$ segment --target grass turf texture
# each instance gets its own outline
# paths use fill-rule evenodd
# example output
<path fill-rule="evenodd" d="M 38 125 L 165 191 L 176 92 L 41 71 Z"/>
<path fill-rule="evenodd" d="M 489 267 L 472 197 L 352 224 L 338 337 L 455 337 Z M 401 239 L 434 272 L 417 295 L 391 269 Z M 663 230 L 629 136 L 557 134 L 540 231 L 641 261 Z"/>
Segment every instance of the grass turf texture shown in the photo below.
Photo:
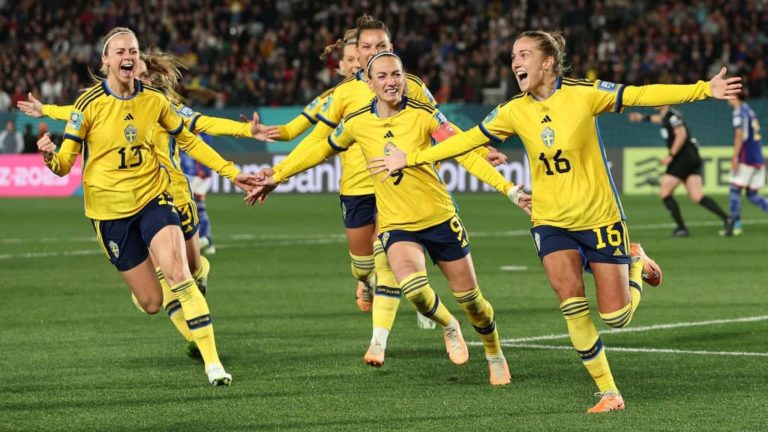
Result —
<path fill-rule="evenodd" d="M 122 279 L 100 252 L 78 199 L 3 199 L 0 214 L 0 285 L 2 320 L 0 360 L 3 376 L 0 386 L 0 430 L 263 430 L 469 430 L 762 430 L 768 411 L 768 357 L 703 354 L 610 351 L 614 348 L 672 349 L 690 351 L 768 353 L 768 320 L 603 335 L 614 376 L 626 399 L 627 411 L 602 415 L 586 415 L 585 410 L 596 402 L 594 385 L 573 349 L 505 348 L 514 383 L 504 388 L 490 388 L 481 346 L 470 346 L 470 364 L 455 368 L 446 357 L 440 332 L 417 329 L 413 311 L 404 300 L 389 343 L 385 367 L 376 371 L 361 361 L 370 339 L 370 315 L 357 312 L 337 196 L 275 196 L 262 207 L 246 208 L 238 197 L 210 197 L 208 205 L 218 252 L 212 259 L 209 296 L 220 355 L 235 379 L 231 388 L 209 388 L 201 364 L 184 356 L 183 342 L 162 313 L 148 318 L 135 310 Z M 721 239 L 714 217 L 699 206 L 680 200 L 692 237 L 672 239 L 670 219 L 657 197 L 624 198 L 632 241 L 641 241 L 649 254 L 664 267 L 664 284 L 648 288 L 631 327 L 767 315 L 764 260 L 768 218 L 744 202 L 745 236 Z M 565 333 L 565 325 L 532 246 L 525 217 L 497 195 L 457 195 L 470 238 L 481 289 L 494 306 L 502 339 Z M 427 268 L 434 287 L 461 322 L 468 342 L 478 341 L 435 266 Z M 569 347 L 569 339 L 525 342 L 556 347 Z M 595 309 L 591 277 L 587 276 L 588 298 Z M 504 271 L 502 266 L 515 266 L 519 271 Z"/>

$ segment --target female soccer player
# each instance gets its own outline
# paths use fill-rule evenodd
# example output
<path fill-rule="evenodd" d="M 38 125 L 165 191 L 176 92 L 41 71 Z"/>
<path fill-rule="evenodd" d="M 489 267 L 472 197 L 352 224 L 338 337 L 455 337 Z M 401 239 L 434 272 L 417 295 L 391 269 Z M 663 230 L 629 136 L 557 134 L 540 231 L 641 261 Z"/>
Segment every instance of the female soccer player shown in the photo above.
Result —
<path fill-rule="evenodd" d="M 440 301 L 427 280 L 424 248 L 447 278 L 454 295 L 482 340 L 489 365 L 491 385 L 504 385 L 510 382 L 509 368 L 501 350 L 492 307 L 484 298 L 478 286 L 469 250 L 468 237 L 451 198 L 433 166 L 425 166 L 383 182 L 374 182 L 381 242 L 398 283 L 406 296 L 422 314 L 443 325 L 448 354 L 454 364 L 465 364 L 468 360 L 468 352 L 462 338 L 459 323 Z M 407 149 L 422 149 L 430 147 L 434 138 L 439 141 L 454 133 L 446 118 L 430 104 L 414 101 L 404 95 L 407 81 L 400 59 L 392 52 L 384 51 L 371 58 L 365 70 L 375 98 L 345 117 L 328 139 L 326 146 L 317 146 L 307 151 L 305 163 L 296 172 L 286 168 L 265 179 L 263 184 L 272 186 L 338 152 L 348 151 L 352 143 L 357 143 L 365 160 L 382 156 L 396 144 Z M 502 179 L 493 185 L 505 193 L 516 189 L 499 175 L 484 159 L 474 153 L 459 158 L 463 165 L 479 163 L 488 167 Z M 384 348 L 375 336 L 365 361 L 378 367 L 384 362 Z M 246 198 L 252 204 L 259 194 L 255 191 Z"/>
<path fill-rule="evenodd" d="M 655 107 L 659 114 L 651 115 L 644 115 L 634 112 L 629 114 L 629 121 L 634 122 L 646 121 L 661 125 L 661 135 L 665 139 L 669 154 L 661 159 L 661 163 L 667 167 L 661 178 L 659 193 L 663 203 L 670 212 L 677 225 L 673 232 L 674 237 L 686 237 L 690 234 L 685 224 L 678 204 L 674 197 L 674 192 L 680 184 L 684 185 L 690 199 L 713 213 L 723 221 L 724 227 L 722 234 L 730 236 L 733 230 L 733 221 L 712 198 L 704 195 L 702 191 L 702 173 L 703 163 L 698 150 L 698 144 L 696 138 L 692 136 L 679 111 L 667 105 Z"/>
<path fill-rule="evenodd" d="M 101 247 L 126 281 L 142 309 L 149 313 L 156 313 L 163 304 L 163 293 L 149 253 L 160 268 L 182 310 L 190 330 L 203 358 L 208 379 L 212 385 L 230 385 L 231 378 L 222 365 L 217 353 L 208 304 L 198 288 L 188 266 L 179 216 L 166 189 L 168 177 L 159 174 L 162 170 L 157 155 L 162 151 L 153 140 L 153 132 L 159 125 L 173 136 L 178 144 L 194 157 L 249 191 L 253 176 L 242 174 L 183 127 L 183 122 L 162 93 L 135 80 L 135 69 L 139 60 L 139 46 L 136 36 L 130 29 L 118 27 L 106 34 L 102 54 L 102 61 L 106 79 L 87 90 L 77 98 L 65 129 L 64 139 L 59 151 L 47 135 L 37 143 L 49 168 L 58 175 L 67 175 L 81 148 L 84 156 L 83 189 L 86 216 L 91 219 Z"/>
<path fill-rule="evenodd" d="M 532 200 L 532 237 L 549 281 L 558 297 L 573 345 L 599 388 L 600 401 L 587 412 L 596 413 L 624 409 L 624 402 L 613 379 L 598 331 L 591 318 L 584 287 L 582 267 L 588 268 L 594 276 L 600 317 L 611 327 L 623 327 L 629 323 L 640 301 L 643 279 L 654 286 L 661 282 L 661 274 L 657 265 L 645 255 L 639 245 L 629 243 L 623 210 L 611 177 L 596 121 L 599 114 L 610 111 L 619 112 L 625 106 L 653 106 L 686 102 L 712 97 L 728 100 L 736 96 L 741 86 L 739 78 L 724 79 L 725 68 L 709 81 L 690 85 L 655 85 L 636 87 L 601 81 L 593 82 L 563 78 L 565 49 L 565 40 L 561 35 L 529 30 L 519 35 L 513 46 L 512 68 L 523 93 L 494 109 L 481 124 L 434 147 L 405 154 L 396 150 L 369 165 L 374 172 L 387 171 L 390 175 L 405 167 L 431 163 L 466 152 L 489 141 L 499 142 L 516 133 L 523 141 L 530 163 L 534 194 Z"/>
<path fill-rule="evenodd" d="M 269 142 L 277 133 L 277 128 L 260 125 L 258 115 L 254 112 L 253 121 L 242 123 L 226 119 L 204 116 L 179 102 L 178 98 L 181 74 L 179 61 L 173 56 L 162 52 L 155 52 L 147 54 L 142 53 L 135 67 L 135 74 L 142 83 L 162 89 L 168 97 L 172 98 L 171 106 L 183 119 L 187 128 L 193 133 L 204 132 L 212 134 L 254 138 Z M 200 224 L 196 203 L 190 193 L 190 185 L 181 169 L 182 165 L 179 148 L 165 129 L 156 127 L 152 139 L 158 149 L 158 160 L 170 180 L 166 191 L 173 197 L 173 201 L 180 218 L 185 240 L 185 247 L 190 270 L 199 289 L 205 296 L 210 265 L 207 259 L 200 254 L 199 228 Z M 158 278 L 164 291 L 163 300 L 163 307 L 174 325 L 187 342 L 186 351 L 192 357 L 199 357 L 200 353 L 193 339 L 183 314 L 179 313 L 181 306 L 172 294 L 159 266 L 155 266 Z M 75 106 L 43 105 L 29 93 L 29 101 L 18 101 L 18 108 L 31 117 L 40 117 L 45 115 L 58 120 L 67 120 Z M 132 295 L 134 303 L 139 309 L 143 310 L 136 297 Z"/>

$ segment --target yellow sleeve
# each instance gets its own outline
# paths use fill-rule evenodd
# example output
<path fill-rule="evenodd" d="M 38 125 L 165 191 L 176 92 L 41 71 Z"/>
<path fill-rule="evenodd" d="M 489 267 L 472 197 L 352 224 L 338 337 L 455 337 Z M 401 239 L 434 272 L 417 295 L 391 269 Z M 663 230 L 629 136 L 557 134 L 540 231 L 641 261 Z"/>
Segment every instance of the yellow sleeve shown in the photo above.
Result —
<path fill-rule="evenodd" d="M 501 193 L 505 195 L 515 185 L 509 182 L 488 162 L 475 151 L 471 151 L 454 159 L 461 164 L 467 171 L 475 177 L 488 184 Z M 439 144 L 435 147 L 438 147 L 443 144 Z"/>
<path fill-rule="evenodd" d="M 45 161 L 45 163 L 53 173 L 59 176 L 63 176 L 69 173 L 73 164 L 81 150 L 81 144 L 75 140 L 70 138 L 65 138 L 62 143 L 59 149 L 55 152 L 50 160 Z"/>
<path fill-rule="evenodd" d="M 310 148 L 304 150 L 290 161 L 286 162 L 287 158 L 274 168 L 275 173 L 272 178 L 279 183 L 322 162 L 336 153 L 342 151 L 346 151 L 348 147 L 354 140 L 352 133 L 343 120 L 335 129 L 333 134 L 329 134 L 325 140 L 319 141 Z"/>
<path fill-rule="evenodd" d="M 619 107 L 626 106 L 655 106 L 679 104 L 701 100 L 708 98 L 712 96 L 710 85 L 708 81 L 699 81 L 695 84 L 685 85 L 668 85 L 658 84 L 642 86 L 626 86 L 619 91 L 624 92 L 620 97 L 618 103 Z"/>
<path fill-rule="evenodd" d="M 318 122 L 312 132 L 299 143 L 288 155 L 288 156 L 274 167 L 276 171 L 283 168 L 283 167 L 294 163 L 298 159 L 302 159 L 304 154 L 305 153 L 316 147 L 327 147 L 327 138 L 333 130 L 330 126 L 322 122 Z"/>
<path fill-rule="evenodd" d="M 227 161 L 222 157 L 212 148 L 198 138 L 187 129 L 183 128 L 175 135 L 176 141 L 182 149 L 190 155 L 194 159 L 225 177 L 233 181 L 240 172 L 231 161 Z"/>
<path fill-rule="evenodd" d="M 252 138 L 251 125 L 247 122 L 234 121 L 229 119 L 200 115 L 193 118 L 194 122 L 194 127 L 191 120 L 184 119 L 186 125 L 192 133 L 204 132 L 210 135 L 219 136 L 228 136 L 248 138 Z M 194 129 L 190 128 L 192 125 Z"/>
<path fill-rule="evenodd" d="M 303 111 L 302 113 L 286 124 L 278 126 L 279 134 L 277 140 L 282 141 L 288 141 L 292 140 L 303 133 L 314 124 L 306 115 Z"/>
<path fill-rule="evenodd" d="M 483 145 L 487 143 L 489 138 L 481 131 L 479 125 L 467 131 L 452 136 L 441 143 L 426 150 L 413 152 L 407 155 L 407 166 L 414 166 L 434 163 L 445 159 L 452 158 L 466 153 L 475 148 Z"/>
<path fill-rule="evenodd" d="M 73 109 L 74 109 L 74 105 L 63 106 L 44 104 L 42 107 L 42 114 L 52 119 L 65 121 L 69 120 L 69 116 Z"/>

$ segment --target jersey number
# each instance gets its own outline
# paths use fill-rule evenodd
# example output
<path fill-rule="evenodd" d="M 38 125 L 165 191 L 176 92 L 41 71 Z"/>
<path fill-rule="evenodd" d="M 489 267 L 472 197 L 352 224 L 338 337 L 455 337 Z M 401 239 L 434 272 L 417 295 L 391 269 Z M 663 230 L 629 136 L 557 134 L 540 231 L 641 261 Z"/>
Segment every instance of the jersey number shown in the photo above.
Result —
<path fill-rule="evenodd" d="M 616 247 L 620 246 L 622 242 L 622 233 L 620 230 L 613 228 L 615 227 L 611 225 L 606 227 L 592 229 L 595 232 L 597 241 L 596 248 L 599 249 L 606 247 L 606 244 L 604 240 L 603 229 L 604 228 L 609 245 Z"/>
<path fill-rule="evenodd" d="M 554 156 L 553 160 L 555 170 L 559 173 L 568 173 L 571 169 L 571 165 L 568 159 L 564 158 L 561 158 L 562 150 L 558 150 Z M 542 151 L 538 159 L 542 161 L 546 169 L 546 175 L 554 175 L 550 162 Z"/>
<path fill-rule="evenodd" d="M 759 123 L 757 119 L 753 119 L 751 123 L 751 125 L 753 132 L 753 136 L 755 141 L 760 141 L 761 139 L 760 127 Z"/>
<path fill-rule="evenodd" d="M 399 170 L 392 173 L 392 177 L 394 177 L 395 178 L 394 185 L 397 185 L 396 186 L 400 184 L 404 176 L 404 174 L 402 170 Z"/>
<path fill-rule="evenodd" d="M 137 167 L 143 163 L 143 157 L 141 151 L 141 146 L 131 146 L 130 149 L 137 160 L 129 165 L 127 163 L 127 158 L 126 154 L 127 152 L 127 148 L 121 148 L 118 152 L 121 158 L 121 162 L 118 168 L 123 169 Z M 130 154 L 127 156 L 130 157 Z"/>
<path fill-rule="evenodd" d="M 468 244 L 468 240 L 467 236 L 466 231 L 461 221 L 458 217 L 454 216 L 449 223 L 452 231 L 457 234 L 457 239 L 460 243 L 462 248 Z"/>

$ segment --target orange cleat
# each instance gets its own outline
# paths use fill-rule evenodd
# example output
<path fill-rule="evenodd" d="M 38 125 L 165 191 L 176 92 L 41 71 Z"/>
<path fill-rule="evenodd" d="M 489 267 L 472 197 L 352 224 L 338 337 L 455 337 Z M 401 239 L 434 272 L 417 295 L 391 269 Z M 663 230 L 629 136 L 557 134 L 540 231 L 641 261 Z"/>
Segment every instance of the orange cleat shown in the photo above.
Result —
<path fill-rule="evenodd" d="M 360 311 L 365 312 L 369 312 L 371 309 L 373 301 L 373 293 L 374 291 L 371 284 L 376 279 L 369 279 L 367 282 L 359 281 L 356 290 L 356 302 L 358 307 Z"/>
<path fill-rule="evenodd" d="M 630 255 L 632 260 L 634 260 L 638 257 L 643 261 L 642 280 L 652 286 L 657 286 L 661 284 L 662 280 L 662 272 L 660 266 L 652 259 L 646 255 L 642 247 L 639 243 L 632 243 L 630 246 Z"/>
<path fill-rule="evenodd" d="M 604 413 L 617 410 L 624 410 L 625 406 L 623 398 L 618 392 L 611 391 L 594 394 L 602 399 L 593 407 L 587 410 L 588 413 Z"/>
<path fill-rule="evenodd" d="M 364 356 L 364 361 L 366 364 L 377 368 L 383 366 L 385 355 L 385 351 L 381 345 L 377 342 L 372 342 Z"/>
<path fill-rule="evenodd" d="M 444 337 L 446 349 L 451 362 L 457 365 L 463 365 L 467 363 L 469 358 L 469 354 L 468 349 L 462 334 L 459 322 L 454 318 L 451 323 L 443 328 Z"/>
<path fill-rule="evenodd" d="M 496 356 L 487 358 L 490 376 L 490 381 L 491 385 L 496 386 L 507 385 L 511 383 L 511 376 L 507 362 L 503 355 Z"/>

